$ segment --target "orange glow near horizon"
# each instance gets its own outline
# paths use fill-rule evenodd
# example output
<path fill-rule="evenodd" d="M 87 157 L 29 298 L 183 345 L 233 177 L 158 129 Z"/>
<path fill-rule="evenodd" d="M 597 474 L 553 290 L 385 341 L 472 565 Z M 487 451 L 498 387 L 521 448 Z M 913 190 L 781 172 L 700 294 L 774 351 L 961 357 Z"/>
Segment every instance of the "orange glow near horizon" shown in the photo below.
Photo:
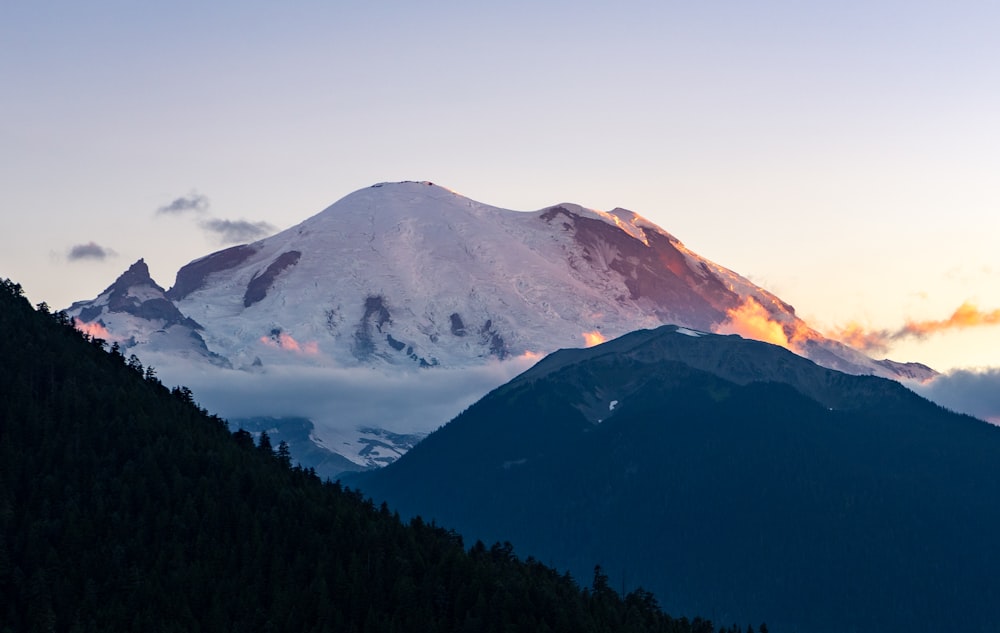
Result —
<path fill-rule="evenodd" d="M 596 330 L 582 333 L 585 344 L 585 347 L 592 347 L 605 342 L 605 338 L 599 331 Z"/>
<path fill-rule="evenodd" d="M 111 340 L 112 336 L 104 326 L 97 322 L 84 322 L 77 318 L 74 318 L 74 327 L 79 331 L 92 337 L 107 340 Z"/>
<path fill-rule="evenodd" d="M 522 354 L 518 357 L 526 360 L 535 361 L 541 359 L 543 355 L 541 353 L 528 350 Z"/>
<path fill-rule="evenodd" d="M 288 334 L 281 332 L 275 337 L 262 336 L 259 340 L 264 344 L 271 347 L 306 355 L 317 355 L 319 352 L 317 342 L 311 341 L 301 344 Z"/>

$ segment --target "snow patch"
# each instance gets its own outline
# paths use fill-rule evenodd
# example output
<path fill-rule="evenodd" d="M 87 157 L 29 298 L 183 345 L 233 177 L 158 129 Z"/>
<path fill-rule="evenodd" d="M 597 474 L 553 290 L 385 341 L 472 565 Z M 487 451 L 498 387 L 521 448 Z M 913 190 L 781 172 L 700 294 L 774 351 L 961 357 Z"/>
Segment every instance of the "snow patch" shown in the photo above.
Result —
<path fill-rule="evenodd" d="M 702 337 L 707 333 L 683 327 L 678 327 L 676 330 L 677 333 L 693 337 Z"/>

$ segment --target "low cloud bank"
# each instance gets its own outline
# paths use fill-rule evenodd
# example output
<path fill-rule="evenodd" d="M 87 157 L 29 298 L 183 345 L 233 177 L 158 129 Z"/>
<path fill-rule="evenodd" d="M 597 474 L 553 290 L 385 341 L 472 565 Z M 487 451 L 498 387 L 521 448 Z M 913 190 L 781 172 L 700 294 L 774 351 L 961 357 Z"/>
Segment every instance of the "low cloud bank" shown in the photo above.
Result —
<path fill-rule="evenodd" d="M 445 424 L 487 393 L 529 368 L 537 360 L 525 357 L 464 369 L 432 369 L 404 372 L 367 368 L 323 368 L 303 366 L 267 366 L 260 371 L 252 372 L 207 367 L 200 363 L 187 363 L 148 353 L 143 360 L 155 367 L 158 377 L 167 386 L 185 385 L 191 389 L 197 402 L 211 412 L 226 418 L 265 416 L 300 416 L 312 419 L 321 438 L 325 428 L 331 432 L 362 427 L 376 427 L 399 433 L 428 433 Z"/>
<path fill-rule="evenodd" d="M 1000 367 L 980 370 L 955 370 L 939 376 L 929 383 L 922 385 L 908 385 L 917 393 L 949 409 L 974 416 L 1000 425 Z"/>
<path fill-rule="evenodd" d="M 506 383 L 533 365 L 538 359 L 524 356 L 465 369 L 436 368 L 403 372 L 369 368 L 325 368 L 312 366 L 272 365 L 252 372 L 211 367 L 200 361 L 190 362 L 153 353 L 144 355 L 143 361 L 154 366 L 161 381 L 168 386 L 184 385 L 192 389 L 197 402 L 211 412 L 230 419 L 263 416 L 287 417 L 300 416 L 313 420 L 319 437 L 337 438 L 347 431 L 363 427 L 375 427 L 398 433 L 428 433 L 445 424 L 490 391 Z M 908 384 L 915 392 L 951 410 L 1000 424 L 1000 367 L 976 371 L 958 370 L 943 374 L 927 384 Z"/>

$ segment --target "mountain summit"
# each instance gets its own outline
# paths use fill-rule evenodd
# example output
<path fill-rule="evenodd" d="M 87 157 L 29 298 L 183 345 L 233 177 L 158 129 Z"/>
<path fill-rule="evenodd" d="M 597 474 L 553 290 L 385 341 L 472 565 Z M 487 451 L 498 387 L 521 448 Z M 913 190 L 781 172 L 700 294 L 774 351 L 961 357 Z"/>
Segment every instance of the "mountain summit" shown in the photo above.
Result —
<path fill-rule="evenodd" d="M 479 203 L 430 182 L 381 183 L 352 193 L 304 222 L 260 241 L 215 252 L 181 267 L 172 288 L 164 292 L 150 280 L 128 286 L 142 289 L 125 305 L 106 292 L 93 301 L 75 303 L 68 312 L 84 323 L 98 324 L 142 358 L 148 351 L 206 361 L 198 371 L 215 366 L 255 372 L 278 366 L 305 368 L 373 368 L 391 372 L 432 368 L 464 369 L 517 358 L 528 359 L 562 348 L 578 347 L 639 330 L 672 323 L 697 330 L 760 336 L 758 332 L 819 364 L 850 373 L 926 379 L 934 372 L 921 365 L 876 361 L 809 328 L 787 303 L 741 276 L 688 250 L 676 237 L 637 214 L 620 208 L 605 213 L 566 203 L 531 212 L 512 211 Z M 150 296 L 166 311 L 150 313 L 133 308 L 149 303 Z M 170 320 L 163 316 L 174 309 L 185 318 Z M 447 421 L 436 419 L 426 430 Z"/>

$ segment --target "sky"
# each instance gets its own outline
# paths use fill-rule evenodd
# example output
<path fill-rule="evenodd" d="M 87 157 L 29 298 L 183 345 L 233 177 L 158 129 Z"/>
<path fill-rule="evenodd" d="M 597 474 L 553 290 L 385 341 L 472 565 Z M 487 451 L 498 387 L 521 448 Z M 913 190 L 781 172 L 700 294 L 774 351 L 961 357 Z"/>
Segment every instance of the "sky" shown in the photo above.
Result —
<path fill-rule="evenodd" d="M 884 335 L 874 356 L 922 363 L 994 387 L 1000 368 L 1000 113 L 1000 3 L 967 1 L 711 2 L 636 1 L 380 2 L 78 2 L 10 0 L 0 7 L 0 184 L 4 229 L 0 234 L 0 274 L 22 284 L 30 300 L 59 308 L 94 297 L 133 262 L 144 257 L 159 284 L 169 288 L 180 265 L 214 250 L 295 225 L 357 189 L 382 181 L 431 180 L 489 205 L 532 211 L 564 201 L 604 210 L 622 206 L 653 220 L 699 254 L 740 273 L 794 305 L 798 314 L 822 332 Z"/>

